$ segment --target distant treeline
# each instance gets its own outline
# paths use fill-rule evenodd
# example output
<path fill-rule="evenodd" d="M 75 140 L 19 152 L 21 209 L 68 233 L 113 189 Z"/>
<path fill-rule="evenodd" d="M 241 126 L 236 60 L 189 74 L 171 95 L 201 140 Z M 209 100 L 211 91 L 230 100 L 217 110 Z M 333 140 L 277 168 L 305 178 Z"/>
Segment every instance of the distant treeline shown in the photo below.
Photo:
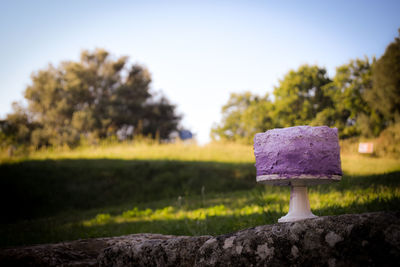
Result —
<path fill-rule="evenodd" d="M 232 93 L 227 103 L 222 108 L 222 121 L 213 127 L 211 134 L 213 139 L 236 141 L 251 143 L 255 134 L 272 128 L 287 127 L 298 125 L 325 125 L 338 128 L 340 138 L 346 138 L 358 136 L 367 137 L 376 137 L 385 129 L 389 128 L 393 129 L 398 128 L 395 124 L 400 122 L 400 38 L 396 38 L 393 42 L 388 45 L 385 52 L 378 60 L 365 58 L 352 60 L 347 64 L 337 67 L 334 78 L 328 77 L 325 67 L 304 65 L 295 70 L 289 71 L 274 89 L 272 98 L 269 94 L 260 96 L 247 92 L 240 94 Z"/>
<path fill-rule="evenodd" d="M 0 145 L 27 145 L 36 147 L 65 145 L 72 146 L 79 145 L 83 140 L 95 143 L 104 138 L 132 139 L 138 136 L 162 140 L 169 139 L 172 133 L 178 131 L 181 117 L 176 114 L 176 108 L 165 96 L 155 94 L 150 91 L 151 75 L 145 67 L 135 64 L 128 64 L 128 57 L 113 58 L 106 50 L 98 49 L 92 51 L 82 51 L 80 61 L 64 61 L 56 67 L 50 65 L 45 69 L 32 73 L 31 84 L 25 89 L 24 96 L 28 103 L 27 107 L 13 102 L 13 112 L 7 115 L 6 119 L 0 122 Z M 386 129 L 390 130 L 384 136 L 397 136 L 392 140 L 400 140 L 397 131 L 400 120 L 400 37 L 388 45 L 385 52 L 378 60 L 368 58 L 351 60 L 348 64 L 338 67 L 334 78 L 328 77 L 325 67 L 304 65 L 295 70 L 289 71 L 273 90 L 273 98 L 268 94 L 260 96 L 247 92 L 240 94 L 232 94 L 227 104 L 222 107 L 223 120 L 211 130 L 212 139 L 251 143 L 255 133 L 263 132 L 269 129 L 299 125 L 326 125 L 338 128 L 341 139 L 359 136 L 368 137 L 376 137 Z"/>
<path fill-rule="evenodd" d="M 33 73 L 31 77 L 31 84 L 25 89 L 24 96 L 28 103 L 26 108 L 19 104 L 13 102 L 13 112 L 6 117 L 0 124 L 0 141 L 2 145 L 32 145 L 36 147 L 66 145 L 71 146 L 78 145 L 82 139 L 94 142 L 104 138 L 113 137 L 125 140 L 138 135 L 158 139 L 168 139 L 171 133 L 177 130 L 180 118 L 176 113 L 175 108 L 164 95 L 151 93 L 149 86 L 151 82 L 151 75 L 145 67 L 135 64 L 128 64 L 128 57 L 114 58 L 106 51 L 101 48 L 94 51 L 82 51 L 79 62 L 69 61 L 63 62 L 57 67 L 50 65 L 45 69 Z"/>

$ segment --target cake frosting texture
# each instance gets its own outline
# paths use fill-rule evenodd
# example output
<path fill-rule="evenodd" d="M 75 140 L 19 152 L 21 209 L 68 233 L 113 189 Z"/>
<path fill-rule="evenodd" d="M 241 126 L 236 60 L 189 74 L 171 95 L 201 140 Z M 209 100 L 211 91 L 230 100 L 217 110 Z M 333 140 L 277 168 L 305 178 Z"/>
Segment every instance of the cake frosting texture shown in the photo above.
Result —
<path fill-rule="evenodd" d="M 313 127 L 307 126 L 298 126 L 294 127 L 284 128 L 270 130 L 264 133 L 259 133 L 255 135 L 254 142 L 254 151 L 256 162 L 257 176 L 268 175 L 278 175 L 286 178 L 297 177 L 306 175 L 328 177 L 342 175 L 340 156 L 340 149 L 338 141 L 338 132 L 336 128 L 330 128 L 326 126 Z"/>

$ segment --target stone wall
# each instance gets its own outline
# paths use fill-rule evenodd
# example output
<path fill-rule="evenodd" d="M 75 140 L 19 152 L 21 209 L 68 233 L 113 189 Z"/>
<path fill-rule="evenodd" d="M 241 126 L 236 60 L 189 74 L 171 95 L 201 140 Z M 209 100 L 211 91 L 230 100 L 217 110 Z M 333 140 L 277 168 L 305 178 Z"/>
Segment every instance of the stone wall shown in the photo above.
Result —
<path fill-rule="evenodd" d="M 260 226 L 221 236 L 200 236 L 194 237 L 151 234 L 137 234 L 119 237 L 90 239 L 54 244 L 5 249 L 0 250 L 0 266 L 20 265 L 45 266 L 149 266 L 397 266 L 400 262 L 400 212 L 379 212 L 377 213 L 355 214 L 322 217 L 291 223 L 283 223 Z"/>

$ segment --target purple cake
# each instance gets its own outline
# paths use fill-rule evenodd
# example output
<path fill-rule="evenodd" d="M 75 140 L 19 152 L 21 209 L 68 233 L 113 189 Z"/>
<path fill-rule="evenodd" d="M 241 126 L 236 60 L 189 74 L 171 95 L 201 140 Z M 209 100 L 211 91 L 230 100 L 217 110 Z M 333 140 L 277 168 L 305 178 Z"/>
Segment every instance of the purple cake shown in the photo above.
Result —
<path fill-rule="evenodd" d="M 255 135 L 254 142 L 254 152 L 256 160 L 257 177 L 257 181 L 277 185 L 289 185 L 295 180 L 304 184 L 309 185 L 329 182 L 341 179 L 342 174 L 340 158 L 340 149 L 338 141 L 338 132 L 336 128 L 330 128 L 326 126 L 315 127 L 305 126 L 298 126 L 286 128 L 270 130 L 264 133 L 259 133 Z"/>

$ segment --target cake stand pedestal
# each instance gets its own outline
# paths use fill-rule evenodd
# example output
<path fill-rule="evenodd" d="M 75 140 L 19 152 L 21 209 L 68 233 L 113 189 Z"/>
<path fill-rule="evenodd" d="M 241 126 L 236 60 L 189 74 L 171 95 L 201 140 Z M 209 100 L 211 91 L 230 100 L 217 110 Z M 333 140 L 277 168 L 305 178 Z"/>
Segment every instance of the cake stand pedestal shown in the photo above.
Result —
<path fill-rule="evenodd" d="M 271 174 L 273 175 L 265 175 L 257 176 L 257 182 L 269 185 L 287 186 L 291 186 L 289 210 L 288 214 L 280 218 L 277 222 L 292 222 L 300 220 L 309 219 L 318 217 L 311 212 L 310 205 L 307 192 L 307 186 L 313 185 L 330 183 L 336 181 L 340 181 L 341 176 L 337 175 L 327 176 L 305 175 L 285 177 L 287 176 Z"/>
<path fill-rule="evenodd" d="M 307 186 L 291 186 L 291 187 L 289 210 L 288 214 L 278 219 L 278 222 L 289 222 L 301 220 L 318 217 L 311 212 L 307 191 Z"/>

